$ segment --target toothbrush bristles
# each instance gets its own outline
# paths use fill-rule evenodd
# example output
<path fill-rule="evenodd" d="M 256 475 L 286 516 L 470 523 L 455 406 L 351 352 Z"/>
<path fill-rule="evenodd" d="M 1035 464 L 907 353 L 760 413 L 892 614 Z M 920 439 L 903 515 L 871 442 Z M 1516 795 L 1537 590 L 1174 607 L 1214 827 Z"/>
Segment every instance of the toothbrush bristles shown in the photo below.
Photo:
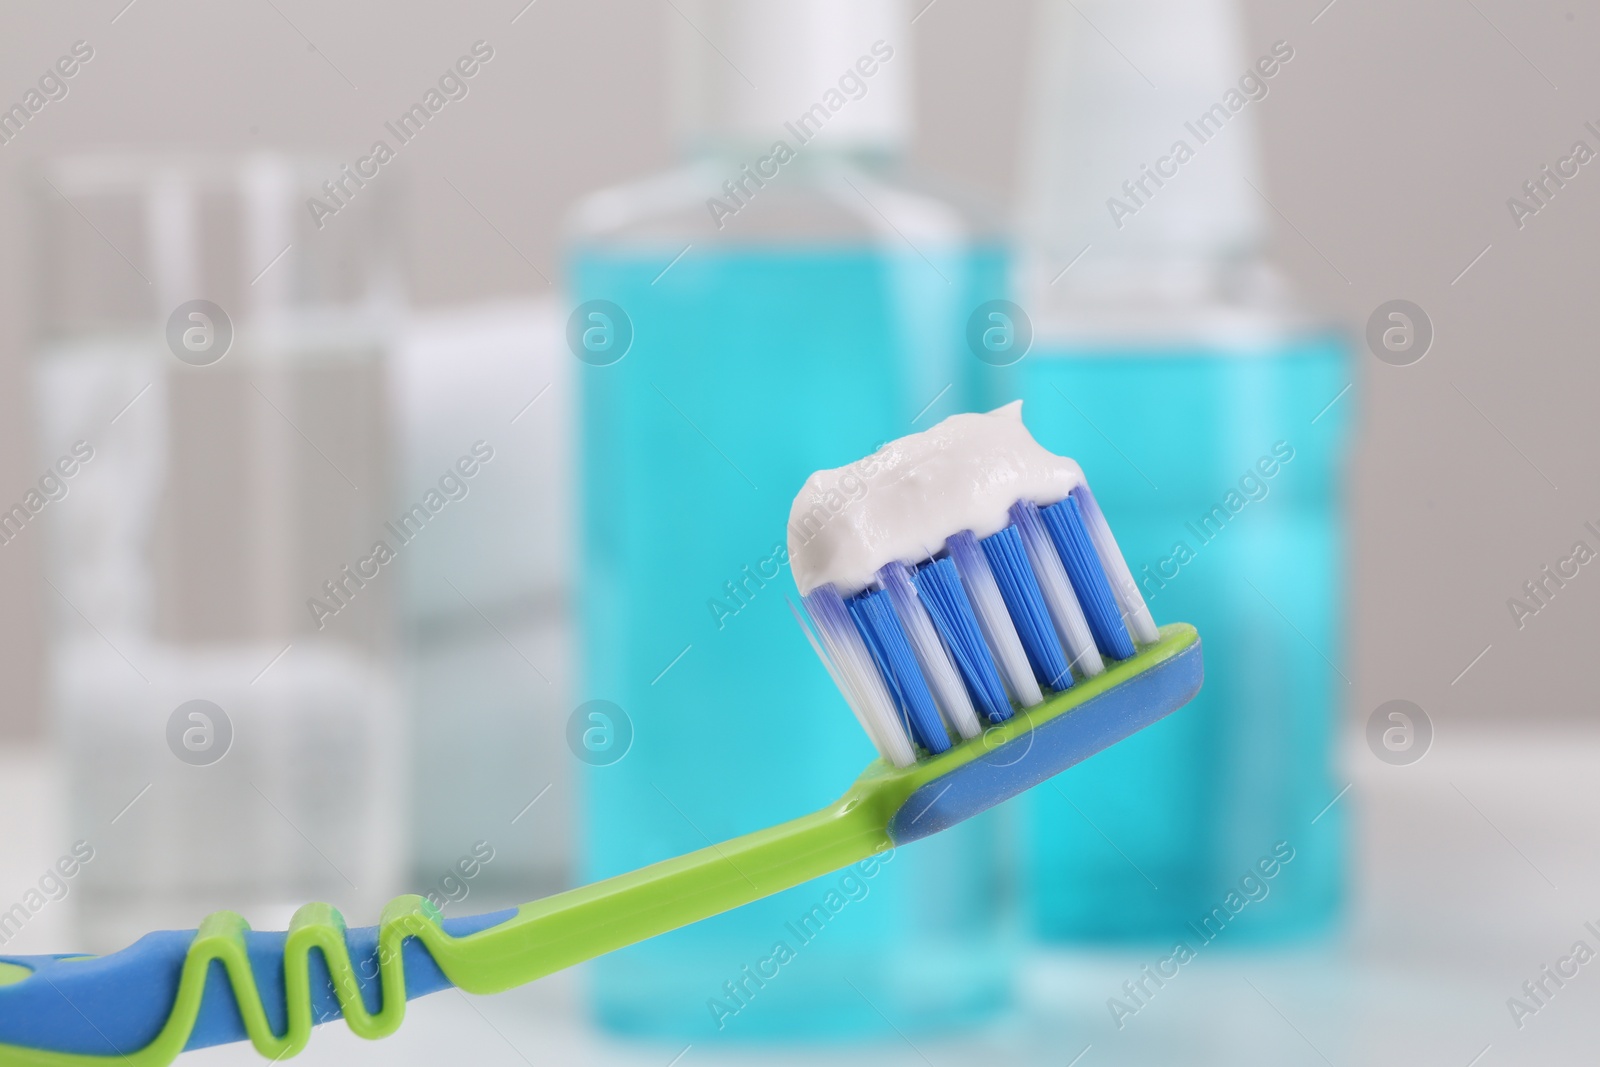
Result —
<path fill-rule="evenodd" d="M 920 746 L 934 753 L 945 751 L 950 743 L 927 680 L 915 658 L 908 640 L 886 592 L 879 590 L 864 593 L 847 601 L 847 606 L 866 642 L 901 712 L 901 722 Z"/>
<path fill-rule="evenodd" d="M 1043 695 L 1031 670 L 1015 626 L 1007 610 L 992 572 L 976 537 L 969 531 L 961 531 L 948 540 L 950 556 L 975 610 L 979 624 L 998 665 L 1008 693 L 1013 702 L 1023 707 L 1031 707 L 1042 701 Z"/>
<path fill-rule="evenodd" d="M 967 593 L 963 587 L 954 563 L 948 558 L 930 560 L 918 567 L 912 579 L 917 591 L 976 702 L 991 723 L 1000 723 L 1014 714 L 991 651 L 985 640 Z"/>
<path fill-rule="evenodd" d="M 825 585 L 802 597 L 805 610 L 815 624 L 817 637 L 812 643 L 847 702 L 881 755 L 895 767 L 911 766 L 916 757 L 909 738 L 900 723 L 896 707 L 876 666 L 842 599 L 832 585 Z"/>
<path fill-rule="evenodd" d="M 1093 495 L 1081 484 L 1065 499 L 1044 506 L 1021 500 L 1010 509 L 1011 524 L 980 540 L 970 531 L 953 532 L 939 552 L 923 560 L 894 561 L 880 568 L 869 586 L 845 596 L 832 584 L 820 585 L 802 597 L 804 612 L 790 605 L 813 647 L 877 750 L 891 764 L 900 768 L 980 735 L 984 722 L 999 723 L 1075 682 L 1102 673 L 1109 661 L 1128 659 L 1160 635 Z"/>
<path fill-rule="evenodd" d="M 1104 666 L 1082 606 L 1072 590 L 1067 569 L 1055 551 L 1038 506 L 1030 501 L 1022 501 L 1012 506 L 1011 516 L 1017 529 L 1070 666 L 1085 678 L 1104 672 Z"/>
<path fill-rule="evenodd" d="M 973 703 L 946 648 L 918 595 L 906 564 L 896 561 L 882 567 L 878 573 L 879 580 L 888 595 L 913 651 L 947 723 L 954 726 L 963 739 L 974 738 L 982 731 Z"/>
<path fill-rule="evenodd" d="M 1107 522 L 1093 495 L 1085 485 L 1072 490 L 1071 497 L 1080 507 L 1084 523 L 1095 549 L 1098 560 L 1108 579 L 1122 615 L 1127 620 L 1135 641 L 1140 644 L 1155 643 L 1159 638 L 1159 632 Z"/>

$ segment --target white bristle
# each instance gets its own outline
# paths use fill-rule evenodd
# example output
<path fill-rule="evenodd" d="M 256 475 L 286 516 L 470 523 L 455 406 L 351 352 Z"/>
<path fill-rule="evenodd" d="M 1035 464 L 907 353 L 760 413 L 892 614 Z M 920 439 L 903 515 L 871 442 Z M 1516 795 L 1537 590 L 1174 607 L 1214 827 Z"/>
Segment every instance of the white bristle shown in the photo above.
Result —
<path fill-rule="evenodd" d="M 817 636 L 813 636 L 800 611 L 790 606 L 811 644 L 879 753 L 895 767 L 906 767 L 915 762 L 915 753 L 905 726 L 900 722 L 895 703 L 867 647 L 837 592 L 829 585 L 816 590 L 801 599 L 816 626 Z"/>
<path fill-rule="evenodd" d="M 1138 644 L 1150 644 L 1159 640 L 1159 631 L 1103 514 L 1087 485 L 1074 491 L 1085 520 L 1085 525 L 1102 567 L 1107 576 L 1119 610 Z"/>
<path fill-rule="evenodd" d="M 1032 707 L 1042 702 L 1043 694 L 1028 662 L 1019 636 L 982 550 L 970 530 L 949 539 L 950 554 L 974 610 L 980 627 L 994 657 L 1009 696 L 1023 707 Z"/>
<path fill-rule="evenodd" d="M 949 724 L 965 739 L 977 737 L 982 731 L 978 716 L 966 688 L 910 578 L 905 563 L 894 562 L 879 569 L 878 578 L 888 594 L 915 656 L 938 706 Z"/>
<path fill-rule="evenodd" d="M 1011 516 L 1020 534 L 1023 545 L 1071 667 L 1087 678 L 1104 672 L 1104 664 L 1078 599 L 1072 588 L 1063 564 L 1045 528 L 1037 506 L 1030 502 L 1020 502 L 1012 507 Z"/>

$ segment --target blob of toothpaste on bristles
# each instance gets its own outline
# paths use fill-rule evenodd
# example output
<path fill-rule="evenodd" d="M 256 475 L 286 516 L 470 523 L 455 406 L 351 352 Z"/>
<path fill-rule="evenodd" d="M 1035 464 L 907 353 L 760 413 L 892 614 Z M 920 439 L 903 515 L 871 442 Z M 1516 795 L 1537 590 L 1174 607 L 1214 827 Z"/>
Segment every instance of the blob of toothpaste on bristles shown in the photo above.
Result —
<path fill-rule="evenodd" d="M 796 614 L 816 652 L 880 754 L 897 767 L 980 735 L 986 722 L 997 723 L 1104 669 L 1107 660 L 1125 660 L 1160 635 L 1078 463 L 1045 450 L 1026 429 L 1018 400 L 991 412 L 953 415 L 929 429 L 888 443 L 862 461 L 811 475 L 795 499 L 788 524 L 789 561 L 805 610 Z"/>

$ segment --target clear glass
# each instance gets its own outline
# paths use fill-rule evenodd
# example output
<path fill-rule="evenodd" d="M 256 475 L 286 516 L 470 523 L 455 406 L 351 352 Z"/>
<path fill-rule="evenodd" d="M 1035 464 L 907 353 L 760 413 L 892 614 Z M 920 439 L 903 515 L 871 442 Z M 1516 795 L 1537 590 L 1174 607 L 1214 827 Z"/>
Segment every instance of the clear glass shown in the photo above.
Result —
<path fill-rule="evenodd" d="M 609 700 L 632 725 L 631 747 L 619 761 L 586 768 L 580 847 L 585 878 L 608 876 L 815 810 L 839 794 L 875 754 L 794 622 L 784 546 L 790 501 L 812 470 L 840 465 L 970 404 L 970 354 L 961 351 L 964 321 L 978 302 L 1000 295 L 1004 262 L 997 242 L 966 212 L 899 179 L 887 162 L 827 155 L 808 147 L 716 223 L 706 203 L 740 175 L 740 156 L 708 154 L 694 165 L 589 199 L 579 210 L 570 261 L 581 398 L 581 699 Z M 693 1041 L 875 1036 L 969 1025 L 1002 1005 L 1007 987 L 1002 869 L 1005 812 L 905 848 L 870 875 L 834 875 L 594 962 L 590 973 L 599 1020 L 613 1031 Z M 610 320 L 632 331 L 626 352 L 582 350 L 586 301 L 611 301 Z M 820 933 L 805 937 L 800 919 L 821 903 L 830 915 Z"/>
<path fill-rule="evenodd" d="M 113 949 L 152 928 L 194 926 L 209 909 L 233 907 L 264 928 L 283 928 L 293 907 L 310 899 L 330 899 L 353 915 L 371 915 L 398 883 L 402 850 L 397 814 L 403 747 L 391 661 L 390 591 L 382 580 L 358 582 L 345 575 L 381 533 L 389 485 L 384 361 L 397 295 L 385 267 L 386 194 L 376 191 L 321 233 L 306 223 L 305 199 L 332 169 L 279 157 L 104 156 L 58 159 L 37 172 L 34 223 L 39 264 L 36 375 L 37 465 L 61 488 L 15 536 L 38 536 L 46 547 L 51 611 L 49 709 L 68 769 L 72 832 L 97 850 L 80 877 L 85 949 Z"/>

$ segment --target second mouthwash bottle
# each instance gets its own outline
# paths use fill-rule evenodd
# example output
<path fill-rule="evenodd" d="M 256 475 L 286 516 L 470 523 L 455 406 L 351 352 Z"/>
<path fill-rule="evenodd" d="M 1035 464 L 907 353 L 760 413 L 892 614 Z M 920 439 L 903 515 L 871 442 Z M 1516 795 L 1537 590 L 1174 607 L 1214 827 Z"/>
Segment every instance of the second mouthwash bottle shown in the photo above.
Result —
<path fill-rule="evenodd" d="M 1205 644 L 1206 681 L 1186 709 L 1027 796 L 1027 891 L 1034 928 L 1049 940 L 1196 940 L 1199 921 L 1262 880 L 1260 861 L 1293 854 L 1223 935 L 1233 944 L 1313 929 L 1328 922 L 1340 897 L 1348 800 L 1327 807 L 1342 788 L 1330 766 L 1338 712 L 1350 691 L 1344 652 L 1343 468 L 1354 403 L 1350 362 L 1343 337 L 1299 311 L 1259 254 L 1264 203 L 1255 163 L 1254 121 L 1298 71 L 1290 41 L 1263 41 L 1242 51 L 1232 0 L 1082 0 L 1048 6 L 1030 143 L 1029 258 L 1021 300 L 1034 319 L 1036 346 L 1021 362 L 988 375 L 992 401 L 1022 396 L 1030 428 L 1046 447 L 1081 460 L 1157 620 L 1195 623 Z M 1127 51 L 1121 56 L 1083 26 L 1085 18 Z"/>

